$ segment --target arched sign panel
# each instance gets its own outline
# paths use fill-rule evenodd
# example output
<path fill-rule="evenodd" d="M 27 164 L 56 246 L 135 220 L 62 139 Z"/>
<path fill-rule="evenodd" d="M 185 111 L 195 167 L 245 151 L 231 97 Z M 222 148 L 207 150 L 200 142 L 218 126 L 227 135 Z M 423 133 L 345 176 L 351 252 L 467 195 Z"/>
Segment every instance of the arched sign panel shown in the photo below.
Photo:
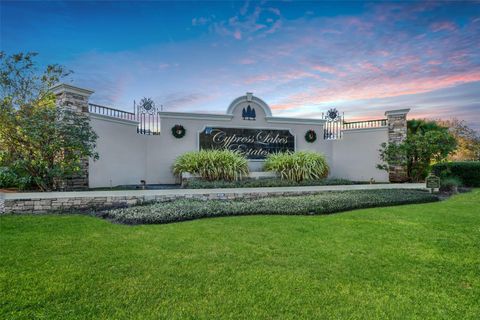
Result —
<path fill-rule="evenodd" d="M 220 149 L 235 150 L 240 152 L 245 155 L 248 159 L 255 159 L 260 160 L 264 159 L 270 154 L 280 152 L 295 151 L 295 137 L 291 134 L 289 130 L 269 129 L 241 128 L 213 127 L 208 127 L 199 134 L 199 149 Z"/>

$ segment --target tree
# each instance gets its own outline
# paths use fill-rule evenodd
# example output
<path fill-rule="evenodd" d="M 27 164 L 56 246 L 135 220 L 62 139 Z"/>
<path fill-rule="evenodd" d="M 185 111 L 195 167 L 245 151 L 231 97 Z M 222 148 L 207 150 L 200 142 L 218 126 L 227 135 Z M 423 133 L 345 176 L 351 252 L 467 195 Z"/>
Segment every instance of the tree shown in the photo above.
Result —
<path fill-rule="evenodd" d="M 36 187 L 43 191 L 58 189 L 65 178 L 81 170 L 81 161 L 88 157 L 98 158 L 95 148 L 97 136 L 90 125 L 88 116 L 82 113 L 62 107 L 57 107 L 55 95 L 49 89 L 70 73 L 58 65 L 48 65 L 43 72 L 39 72 L 34 59 L 37 53 L 15 54 L 8 56 L 0 51 L 0 91 L 1 95 L 0 108 L 0 166 L 6 167 L 24 180 L 28 179 L 27 187 Z"/>
<path fill-rule="evenodd" d="M 407 167 L 407 175 L 411 181 L 421 181 L 425 178 L 429 171 L 431 164 L 445 160 L 456 148 L 457 144 L 454 136 L 450 133 L 446 127 L 443 127 L 431 121 L 419 120 L 410 120 L 407 124 L 407 138 L 401 143 L 397 144 L 393 143 L 387 144 L 382 144 L 380 151 L 380 158 L 385 163 L 377 165 L 378 168 L 388 170 L 390 165 L 401 165 Z"/>
<path fill-rule="evenodd" d="M 448 156 L 448 160 L 453 161 L 465 161 L 480 160 L 480 135 L 474 130 L 469 127 L 463 120 L 459 120 L 455 118 L 451 120 L 436 120 L 436 123 L 440 125 L 448 128 L 450 133 L 454 136 L 458 144 L 456 151 Z"/>
<path fill-rule="evenodd" d="M 250 121 L 251 115 L 252 117 L 251 111 L 252 113 L 252 110 L 250 106 L 250 105 L 247 106 L 246 115 L 247 117 Z"/>

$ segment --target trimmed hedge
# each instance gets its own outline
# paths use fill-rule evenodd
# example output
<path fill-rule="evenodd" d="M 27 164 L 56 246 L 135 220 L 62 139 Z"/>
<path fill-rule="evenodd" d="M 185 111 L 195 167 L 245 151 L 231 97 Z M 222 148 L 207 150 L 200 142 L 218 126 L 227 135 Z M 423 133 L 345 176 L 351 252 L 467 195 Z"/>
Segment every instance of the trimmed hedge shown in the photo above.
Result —
<path fill-rule="evenodd" d="M 450 162 L 438 163 L 432 166 L 432 172 L 438 176 L 442 179 L 451 178 L 457 178 L 461 181 L 464 186 L 469 187 L 480 187 L 480 161 L 465 161 L 463 162 Z"/>
<path fill-rule="evenodd" d="M 437 197 L 425 191 L 405 189 L 395 190 L 366 190 L 344 191 L 332 191 L 314 195 L 302 196 L 274 197 L 257 199 L 229 200 L 212 200 L 206 201 L 190 199 L 185 199 L 168 202 L 163 202 L 127 208 L 115 209 L 97 213 L 97 215 L 117 223 L 130 224 L 154 224 L 167 223 L 211 217 L 263 214 L 280 215 L 312 215 L 327 214 L 355 209 L 437 201 Z"/>
<path fill-rule="evenodd" d="M 344 179 L 334 179 L 312 180 L 307 180 L 298 182 L 276 178 L 269 178 L 267 179 L 248 179 L 237 181 L 208 181 L 200 179 L 191 179 L 184 182 L 183 188 L 196 189 L 223 188 L 245 188 L 268 187 L 277 187 L 300 186 L 311 186 L 334 185 L 350 185 L 354 184 L 352 181 Z"/>

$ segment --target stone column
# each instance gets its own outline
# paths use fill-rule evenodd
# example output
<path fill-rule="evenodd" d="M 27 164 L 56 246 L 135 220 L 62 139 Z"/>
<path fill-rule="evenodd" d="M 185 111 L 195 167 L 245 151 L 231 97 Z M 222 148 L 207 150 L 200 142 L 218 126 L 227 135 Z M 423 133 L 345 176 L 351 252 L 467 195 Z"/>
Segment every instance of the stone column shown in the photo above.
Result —
<path fill-rule="evenodd" d="M 51 91 L 56 95 L 57 99 L 57 104 L 60 106 L 67 107 L 80 112 L 88 113 L 88 104 L 89 98 L 94 91 L 62 83 L 61 83 L 51 88 Z"/>
<path fill-rule="evenodd" d="M 56 96 L 58 106 L 68 108 L 74 111 L 85 113 L 89 113 L 89 105 L 88 107 L 89 98 L 94 91 L 74 86 L 67 84 L 61 83 L 51 88 L 51 90 Z M 62 181 L 63 189 L 68 190 L 84 190 L 89 188 L 88 179 L 88 173 L 89 159 L 86 158 L 81 160 L 81 170 L 74 175 Z"/>
<path fill-rule="evenodd" d="M 397 110 L 385 111 L 385 116 L 387 117 L 388 129 L 388 142 L 389 144 L 393 143 L 398 144 L 402 142 L 406 139 L 407 135 L 407 114 L 411 109 L 401 109 Z M 389 182 L 404 182 L 408 181 L 407 169 L 405 165 L 389 165 Z"/>

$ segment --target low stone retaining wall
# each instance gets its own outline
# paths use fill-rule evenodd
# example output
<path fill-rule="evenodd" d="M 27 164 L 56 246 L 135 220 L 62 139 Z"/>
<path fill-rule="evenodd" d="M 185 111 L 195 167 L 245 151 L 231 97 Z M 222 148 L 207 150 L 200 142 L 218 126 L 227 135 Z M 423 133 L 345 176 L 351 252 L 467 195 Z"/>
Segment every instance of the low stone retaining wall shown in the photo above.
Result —
<path fill-rule="evenodd" d="M 0 214 L 12 213 L 21 214 L 56 212 L 79 212 L 137 205 L 154 202 L 162 202 L 180 199 L 217 200 L 252 199 L 267 197 L 298 196 L 316 194 L 328 191 L 363 190 L 382 189 L 425 189 L 425 184 L 374 184 L 370 185 L 353 185 L 319 186 L 289 187 L 210 189 L 181 189 L 147 190 L 101 191 L 34 193 L 10 193 L 0 194 Z"/>
<path fill-rule="evenodd" d="M 0 213 L 13 213 L 17 214 L 26 213 L 32 213 L 65 212 L 109 209 L 110 208 L 124 207 L 156 202 L 161 202 L 172 201 L 178 199 L 219 200 L 250 199 L 256 199 L 265 197 L 292 196 L 315 194 L 322 191 L 304 191 L 300 192 L 265 192 L 261 193 L 257 192 L 247 193 L 217 193 L 195 194 L 162 195 L 152 196 L 121 196 L 77 197 L 42 199 L 22 199 L 0 200 Z"/>

